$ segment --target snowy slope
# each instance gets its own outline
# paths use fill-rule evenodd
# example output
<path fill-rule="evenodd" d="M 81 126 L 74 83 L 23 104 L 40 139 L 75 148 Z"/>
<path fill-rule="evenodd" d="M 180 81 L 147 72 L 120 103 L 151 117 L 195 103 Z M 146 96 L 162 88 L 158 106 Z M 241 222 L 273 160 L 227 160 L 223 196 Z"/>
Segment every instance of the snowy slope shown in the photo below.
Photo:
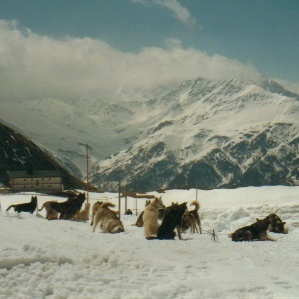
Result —
<path fill-rule="evenodd" d="M 6 207 L 13 203 L 29 201 L 31 194 L 1 195 L 2 212 L 0 216 L 1 229 L 0 258 L 0 281 L 1 289 L 0 298 L 100 298 L 169 298 L 174 299 L 193 298 L 298 298 L 299 290 L 299 256 L 298 187 L 278 187 L 242 188 L 231 190 L 198 190 L 198 198 L 201 204 L 200 215 L 202 219 L 203 234 L 184 234 L 185 241 L 172 241 L 144 240 L 143 229 L 130 225 L 136 221 L 137 216 L 121 216 L 126 232 L 114 235 L 101 233 L 98 228 L 94 234 L 89 223 L 69 221 L 47 221 L 42 218 L 43 212 L 37 216 L 23 213 L 5 212 Z M 287 224 L 289 231 L 287 235 L 270 234 L 277 242 L 254 242 L 234 243 L 226 236 L 235 229 L 253 223 L 256 217 L 262 218 L 273 212 L 277 213 Z M 161 194 L 163 202 L 168 205 L 172 202 L 190 202 L 196 198 L 196 190 L 171 190 Z M 96 194 L 91 192 L 91 202 L 98 200 L 108 200 L 118 205 L 118 195 L 111 193 Z M 56 199 L 60 202 L 64 199 L 37 194 L 39 208 L 44 201 Z M 143 211 L 145 199 L 137 199 L 138 212 Z M 128 197 L 128 208 L 135 209 L 135 199 Z M 214 229 L 219 238 L 215 243 L 209 234 Z M 124 213 L 124 202 L 122 198 L 121 212 Z"/>
<path fill-rule="evenodd" d="M 180 85 L 152 90 L 145 90 L 132 87 L 116 90 L 114 97 L 100 98 L 89 96 L 66 103 L 61 99 L 34 100 L 24 103 L 6 103 L 1 106 L 0 117 L 18 127 L 35 140 L 60 156 L 64 156 L 80 167 L 81 171 L 85 173 L 85 150 L 77 142 L 87 143 L 92 147 L 91 156 L 91 163 L 95 162 L 92 173 L 93 184 L 112 187 L 120 178 L 134 188 L 149 190 L 170 186 L 190 185 L 195 186 L 195 180 L 205 188 L 213 188 L 221 186 L 238 186 L 275 184 L 295 184 L 299 179 L 298 171 L 299 115 L 299 96 L 286 90 L 275 82 L 262 77 L 258 83 L 235 80 L 213 81 L 201 77 L 194 80 L 184 82 Z M 278 174 L 273 177 L 268 173 L 278 170 Z"/>
<path fill-rule="evenodd" d="M 297 169 L 298 165 L 299 123 L 299 102 L 297 94 L 291 98 L 284 95 L 271 92 L 252 82 L 246 83 L 236 80 L 213 82 L 201 77 L 196 80 L 186 82 L 162 98 L 157 107 L 152 109 L 152 114 L 157 119 L 156 123 L 148 128 L 146 137 L 129 148 L 121 152 L 95 164 L 93 171 L 94 183 L 100 183 L 107 182 L 106 187 L 114 180 L 122 179 L 132 187 L 136 187 L 147 190 L 170 186 L 190 185 L 194 187 L 197 180 L 201 187 L 212 188 L 227 185 L 233 186 L 296 183 L 299 178 Z M 281 168 L 278 178 L 271 177 L 261 169 L 265 163 L 269 173 Z"/>

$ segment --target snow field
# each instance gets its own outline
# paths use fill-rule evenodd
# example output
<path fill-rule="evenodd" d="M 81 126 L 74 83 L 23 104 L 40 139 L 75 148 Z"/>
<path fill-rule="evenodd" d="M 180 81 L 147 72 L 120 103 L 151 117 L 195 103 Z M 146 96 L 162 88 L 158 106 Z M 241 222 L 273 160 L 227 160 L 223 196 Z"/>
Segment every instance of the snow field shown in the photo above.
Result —
<path fill-rule="evenodd" d="M 205 191 L 199 190 L 197 195 L 201 205 L 200 213 L 204 234 L 183 234 L 184 240 L 165 241 L 155 240 L 149 241 L 145 240 L 142 229 L 132 225 L 137 219 L 136 215 L 131 216 L 123 215 L 125 201 L 122 197 L 121 216 L 126 232 L 118 234 L 102 234 L 98 227 L 93 234 L 89 222 L 63 221 L 65 220 L 45 221 L 43 211 L 39 215 L 23 213 L 19 214 L 12 211 L 5 212 L 6 208 L 13 203 L 30 201 L 31 194 L 14 194 L 0 196 L 2 211 L 0 218 L 1 227 L 0 258 L 0 298 L 291 298 L 299 298 L 299 223 L 298 219 L 299 203 L 299 187 L 279 187 L 243 188 L 232 190 L 217 190 Z M 270 234 L 277 242 L 250 242 L 234 243 L 227 235 L 243 225 L 251 224 L 257 218 L 263 218 L 274 211 L 288 224 L 289 231 L 287 235 Z M 160 194 L 166 206 L 174 202 L 190 202 L 196 198 L 196 190 L 172 190 Z M 96 194 L 90 193 L 91 203 L 103 199 L 118 204 L 118 195 L 111 193 Z M 66 199 L 37 194 L 39 208 L 45 201 L 55 199 L 61 201 Z M 143 210 L 145 199 L 137 199 L 138 210 Z M 135 209 L 135 199 L 128 198 L 128 208 Z M 210 234 L 214 228 L 219 240 L 214 243 Z"/>

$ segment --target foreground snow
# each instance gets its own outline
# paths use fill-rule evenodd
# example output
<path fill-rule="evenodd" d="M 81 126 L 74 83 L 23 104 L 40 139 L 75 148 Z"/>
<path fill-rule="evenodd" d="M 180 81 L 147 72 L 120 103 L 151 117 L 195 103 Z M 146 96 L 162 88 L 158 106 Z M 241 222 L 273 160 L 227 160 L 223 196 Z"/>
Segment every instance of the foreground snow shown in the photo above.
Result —
<path fill-rule="evenodd" d="M 30 201 L 31 194 L 0 195 L 2 212 L 0 216 L 1 233 L 0 252 L 0 298 L 232 298 L 299 298 L 299 187 L 279 187 L 244 188 L 229 190 L 198 191 L 198 198 L 201 204 L 200 214 L 202 218 L 203 234 L 184 234 L 185 241 L 175 241 L 145 240 L 142 229 L 131 225 L 136 221 L 137 216 L 121 216 L 126 232 L 114 235 L 101 233 L 98 228 L 94 234 L 89 223 L 62 220 L 48 221 L 43 218 L 43 211 L 38 215 L 25 213 L 17 214 L 12 210 L 5 212 L 9 204 Z M 273 212 L 278 214 L 289 226 L 289 234 L 285 235 L 270 234 L 278 241 L 274 242 L 252 242 L 234 243 L 226 235 L 240 227 L 254 222 L 256 217 L 262 218 Z M 190 202 L 195 199 L 196 190 L 171 190 L 161 195 L 166 206 L 174 202 Z M 97 200 L 105 199 L 118 204 L 118 195 L 110 193 L 96 194 L 90 194 L 92 204 Z M 47 200 L 65 200 L 37 193 L 39 207 Z M 137 206 L 139 211 L 143 210 L 145 199 L 138 199 Z M 128 198 L 128 208 L 135 209 L 135 199 Z M 214 243 L 210 234 L 214 228 L 219 240 Z M 124 199 L 122 199 L 122 215 L 124 210 Z"/>

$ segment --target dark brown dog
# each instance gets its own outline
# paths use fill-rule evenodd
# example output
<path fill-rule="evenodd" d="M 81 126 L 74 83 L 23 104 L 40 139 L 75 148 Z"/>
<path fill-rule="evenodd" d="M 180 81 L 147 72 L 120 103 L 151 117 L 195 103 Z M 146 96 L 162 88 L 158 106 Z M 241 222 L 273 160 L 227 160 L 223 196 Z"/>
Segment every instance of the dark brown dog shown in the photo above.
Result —
<path fill-rule="evenodd" d="M 79 193 L 77 196 L 70 199 L 66 201 L 62 211 L 60 215 L 60 219 L 71 220 L 78 211 L 80 211 L 83 204 L 86 198 L 85 195 L 85 193 Z"/>
<path fill-rule="evenodd" d="M 36 210 L 37 206 L 37 198 L 36 196 L 32 196 L 31 199 L 31 201 L 27 203 L 23 203 L 14 205 L 10 205 L 6 210 L 7 211 L 11 209 L 12 208 L 14 208 L 14 211 L 19 213 L 22 212 L 30 212 L 31 214 Z"/>
<path fill-rule="evenodd" d="M 271 214 L 266 217 L 268 217 L 271 224 L 270 232 L 280 233 L 287 234 L 288 232 L 287 228 L 285 228 L 285 226 L 286 222 L 284 222 L 275 214 Z"/>
<path fill-rule="evenodd" d="M 194 209 L 185 213 L 182 218 L 181 228 L 185 230 L 189 228 L 190 228 L 192 234 L 193 233 L 198 232 L 199 229 L 200 234 L 202 234 L 201 221 L 198 212 L 200 208 L 200 205 L 198 201 L 194 201 L 192 202 L 191 202 L 190 206 L 194 205 Z"/>
<path fill-rule="evenodd" d="M 232 241 L 238 242 L 239 241 L 252 241 L 257 240 L 264 241 L 268 240 L 271 241 L 275 241 L 269 237 L 267 233 L 267 231 L 268 231 L 272 228 L 270 219 L 271 218 L 267 217 L 261 220 L 257 219 L 256 220 L 258 221 L 248 226 L 243 227 L 237 230 L 233 233 L 229 235 L 232 239 Z"/>
<path fill-rule="evenodd" d="M 64 219 L 69 220 L 73 219 L 74 215 L 81 210 L 82 205 L 85 200 L 85 193 L 80 193 L 75 196 L 69 197 L 66 201 L 62 202 L 52 201 L 45 202 L 41 208 L 38 210 L 41 211 L 44 207 L 46 210 L 46 219 L 51 220 L 57 219 L 58 217 L 59 212 L 60 214 L 60 219 Z"/>

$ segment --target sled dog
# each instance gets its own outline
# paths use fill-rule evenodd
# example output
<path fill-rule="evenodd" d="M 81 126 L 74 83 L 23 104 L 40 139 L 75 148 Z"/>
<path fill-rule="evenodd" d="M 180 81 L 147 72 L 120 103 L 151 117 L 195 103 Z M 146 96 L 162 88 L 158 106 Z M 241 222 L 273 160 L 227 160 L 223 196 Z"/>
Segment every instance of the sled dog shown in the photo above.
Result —
<path fill-rule="evenodd" d="M 144 233 L 146 238 L 156 237 L 159 226 L 158 219 L 158 211 L 160 208 L 164 209 L 165 207 L 162 201 L 161 197 L 157 197 L 153 200 L 152 200 L 150 204 L 145 208 L 143 216 L 144 229 Z"/>
<path fill-rule="evenodd" d="M 179 239 L 183 239 L 181 238 L 180 229 L 180 225 L 182 220 L 182 216 L 183 216 L 187 209 L 187 203 L 185 202 L 181 204 L 175 204 L 169 207 L 158 230 L 157 235 L 157 239 L 174 239 L 176 235 L 175 231 L 173 231 L 177 228 L 178 235 Z"/>
<path fill-rule="evenodd" d="M 19 204 L 11 205 L 6 209 L 6 211 L 11 210 L 9 209 L 14 208 L 14 211 L 19 213 L 22 212 L 30 212 L 32 215 L 35 210 L 37 206 L 37 198 L 36 196 L 32 196 L 31 199 L 31 201 L 27 203 L 23 203 Z"/>
<path fill-rule="evenodd" d="M 119 211 L 114 211 L 108 208 L 111 207 L 115 207 L 114 203 L 106 202 L 101 205 L 101 206 L 94 216 L 93 231 L 94 232 L 97 225 L 99 224 L 101 229 L 105 233 L 117 233 L 124 232 L 124 227 L 121 221 L 118 216 L 119 215 Z"/>

